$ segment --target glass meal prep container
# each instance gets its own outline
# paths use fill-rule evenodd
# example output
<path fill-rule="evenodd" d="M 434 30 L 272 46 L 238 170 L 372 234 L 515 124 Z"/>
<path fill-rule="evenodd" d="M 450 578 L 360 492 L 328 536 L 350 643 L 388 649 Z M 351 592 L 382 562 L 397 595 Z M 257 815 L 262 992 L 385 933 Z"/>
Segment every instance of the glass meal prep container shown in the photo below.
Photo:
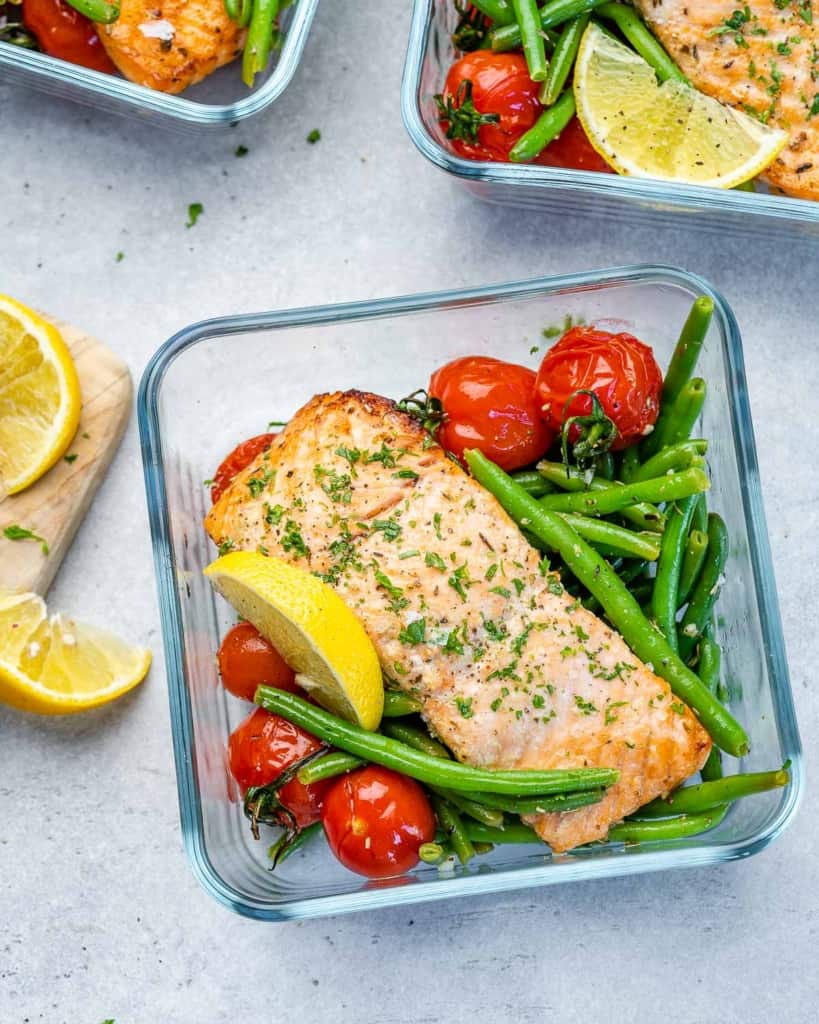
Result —
<path fill-rule="evenodd" d="M 253 89 L 246 88 L 241 77 L 241 57 L 221 68 L 179 95 L 171 95 L 139 85 L 120 76 L 91 70 L 42 53 L 0 41 L 0 75 L 29 84 L 40 90 L 105 110 L 147 119 L 152 123 L 185 130 L 197 130 L 227 128 L 263 110 L 276 100 L 289 84 L 299 63 L 319 0 L 299 0 L 282 12 L 280 25 L 284 36 L 281 48 L 272 52 L 268 69 L 257 77 Z"/>
<path fill-rule="evenodd" d="M 465 160 L 450 150 L 440 125 L 434 95 L 441 92 L 449 68 L 457 56 L 450 39 L 459 19 L 453 0 L 415 0 L 402 85 L 401 104 L 404 124 L 414 144 L 431 162 L 451 174 L 473 194 L 488 201 L 574 213 L 591 212 L 621 218 L 651 214 L 652 223 L 664 220 L 680 223 L 680 215 L 686 215 L 699 226 L 719 230 L 724 228 L 819 236 L 819 201 L 796 199 L 773 193 L 727 190 L 609 174 L 533 165 Z"/>
<path fill-rule="evenodd" d="M 374 907 L 731 860 L 757 852 L 781 832 L 796 809 L 802 780 L 801 760 L 761 496 L 739 331 L 729 306 L 706 282 L 678 269 L 637 267 L 420 296 L 221 318 L 189 326 L 162 345 L 144 373 L 137 404 L 164 639 L 183 837 L 195 874 L 213 896 L 241 914 L 267 920 L 302 918 Z M 687 840 L 631 846 L 602 844 L 555 856 L 540 846 L 504 846 L 466 866 L 444 871 L 423 864 L 406 876 L 373 882 L 345 870 L 318 838 L 271 872 L 266 851 L 276 831 L 254 842 L 225 762 L 228 736 L 250 708 L 225 692 L 216 673 L 215 651 L 236 614 L 211 588 L 201 571 L 217 555 L 201 524 L 209 505 L 209 489 L 202 483 L 237 442 L 264 430 L 269 420 L 285 421 L 317 391 L 356 388 L 399 398 L 426 384 L 432 369 L 457 356 L 480 353 L 533 364 L 532 345 L 546 346 L 541 331 L 570 315 L 632 331 L 653 346 L 661 365 L 666 365 L 693 298 L 704 293 L 713 297 L 717 309 L 698 367 L 710 386 L 700 433 L 709 439 L 708 460 L 713 482 L 708 504 L 723 515 L 730 534 L 730 554 L 719 609 L 718 638 L 724 646 L 724 673 L 732 709 L 748 731 L 753 749 L 740 765 L 728 759 L 726 771 L 774 769 L 790 757 L 793 775 L 789 787 L 739 801 L 715 830 Z"/>

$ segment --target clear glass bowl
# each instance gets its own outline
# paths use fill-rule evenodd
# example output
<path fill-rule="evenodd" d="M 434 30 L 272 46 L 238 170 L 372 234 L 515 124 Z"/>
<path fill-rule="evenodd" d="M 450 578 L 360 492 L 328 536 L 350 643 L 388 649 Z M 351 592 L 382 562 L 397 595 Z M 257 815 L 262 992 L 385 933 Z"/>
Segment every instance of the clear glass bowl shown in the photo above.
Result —
<path fill-rule="evenodd" d="M 136 84 L 118 76 L 95 71 L 34 51 L 0 41 L 0 73 L 57 96 L 72 99 L 100 109 L 127 114 L 169 127 L 198 131 L 230 127 L 268 107 L 287 87 L 297 68 L 319 0 L 299 0 L 296 4 L 283 12 L 281 22 L 284 38 L 281 49 L 272 54 L 269 67 L 250 91 L 242 82 L 240 60 L 227 65 L 181 95 L 170 95 Z"/>
<path fill-rule="evenodd" d="M 183 837 L 195 873 L 208 891 L 237 912 L 268 920 L 306 917 L 402 903 L 731 860 L 757 852 L 781 831 L 796 808 L 803 775 L 760 489 L 739 334 L 731 309 L 707 283 L 678 269 L 638 267 L 421 296 L 221 318 L 187 327 L 162 346 L 144 373 L 137 404 L 164 638 Z M 209 503 L 203 482 L 238 441 L 264 430 L 269 420 L 285 421 L 318 390 L 359 388 L 398 398 L 425 384 L 433 367 L 456 356 L 477 352 L 535 364 L 531 346 L 543 343 L 542 328 L 562 322 L 565 315 L 622 324 L 653 345 L 664 365 L 695 295 L 713 296 L 717 310 L 700 362 L 710 389 L 701 430 L 710 440 L 708 458 L 713 479 L 709 501 L 725 518 L 732 538 L 725 585 L 719 604 L 719 631 L 732 707 L 751 735 L 752 751 L 740 766 L 746 770 L 774 768 L 791 758 L 794 779 L 786 789 L 740 801 L 716 830 L 690 840 L 634 847 L 610 844 L 553 857 L 540 847 L 506 847 L 448 874 L 425 866 L 404 877 L 374 884 L 345 870 L 318 839 L 272 873 L 267 869 L 266 843 L 253 841 L 224 764 L 228 735 L 250 708 L 224 692 L 217 675 L 214 653 L 234 614 L 201 574 L 216 553 L 201 525 Z"/>
<path fill-rule="evenodd" d="M 678 224 L 681 214 L 696 219 L 698 226 L 716 230 L 762 231 L 766 233 L 819 235 L 819 202 L 785 197 L 781 195 L 717 189 L 560 168 L 469 161 L 450 152 L 438 122 L 434 95 L 441 92 L 448 69 L 455 58 L 451 38 L 458 17 L 452 0 L 415 0 L 401 93 L 402 116 L 409 135 L 424 156 L 454 176 L 471 192 L 484 200 L 556 211 L 590 212 L 623 218 L 650 214 L 653 223 L 664 220 Z"/>

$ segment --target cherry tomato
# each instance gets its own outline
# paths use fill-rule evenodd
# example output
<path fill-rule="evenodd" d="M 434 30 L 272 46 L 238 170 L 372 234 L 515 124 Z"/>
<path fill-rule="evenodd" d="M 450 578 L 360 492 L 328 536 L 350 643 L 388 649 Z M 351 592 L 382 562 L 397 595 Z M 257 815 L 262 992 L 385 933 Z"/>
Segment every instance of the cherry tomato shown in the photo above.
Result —
<path fill-rule="evenodd" d="M 277 435 L 273 433 L 265 433 L 251 438 L 239 444 L 220 464 L 213 478 L 211 489 L 211 499 L 214 505 L 232 482 L 236 475 L 248 466 L 261 454 L 268 449 Z"/>
<path fill-rule="evenodd" d="M 459 58 L 450 68 L 439 101 L 440 122 L 453 148 L 460 156 L 475 160 L 506 161 L 513 144 L 535 123 L 542 109 L 538 99 L 539 85 L 530 79 L 525 59 L 520 53 L 497 53 L 487 50 L 476 50 Z M 495 115 L 496 124 L 485 119 Z"/>
<path fill-rule="evenodd" d="M 575 116 L 558 136 L 535 158 L 534 163 L 547 166 L 604 172 L 613 172 L 611 168 L 592 146 L 579 120 Z"/>
<path fill-rule="evenodd" d="M 594 391 L 605 413 L 615 424 L 619 435 L 611 447 L 616 450 L 628 447 L 646 434 L 657 418 L 662 381 L 662 374 L 650 347 L 626 332 L 615 334 L 589 326 L 571 328 L 545 355 L 538 372 L 536 384 L 537 402 L 542 415 L 552 430 L 559 431 L 566 417 L 589 414 L 593 403 L 588 395 L 577 395 L 566 408 L 570 396 L 579 389 Z"/>
<path fill-rule="evenodd" d="M 232 773 L 244 793 L 250 786 L 263 786 L 272 782 L 290 765 L 311 753 L 320 749 L 322 745 L 318 739 L 288 721 L 261 708 L 257 708 L 231 734 L 228 746 L 229 765 Z M 283 786 L 279 794 L 280 801 L 293 815 L 298 827 L 302 828 L 319 819 L 323 800 L 333 780 L 326 780 L 306 786 L 294 778 Z"/>
<path fill-rule="evenodd" d="M 302 693 L 294 681 L 295 674 L 286 664 L 280 654 L 258 631 L 250 622 L 241 622 L 231 628 L 222 641 L 217 656 L 218 665 L 224 687 L 233 695 L 252 702 L 257 685 L 263 684 L 294 693 Z"/>
<path fill-rule="evenodd" d="M 435 832 L 435 818 L 429 802 L 418 782 L 380 766 L 368 766 L 352 772 L 336 781 L 325 799 L 321 817 L 328 844 L 337 858 L 349 869 L 370 878 L 381 878 L 406 872 L 418 863 L 418 850 L 422 844 L 433 840 Z"/>
<path fill-rule="evenodd" d="M 544 455 L 554 438 L 554 431 L 543 422 L 534 393 L 535 373 L 528 368 L 489 357 L 471 356 L 454 360 L 433 373 L 428 387 L 429 395 L 441 401 L 446 417 L 437 435 L 440 444 L 461 459 L 464 449 L 477 448 L 505 470 L 510 471 L 527 465 Z"/>
<path fill-rule="evenodd" d="M 42 50 L 49 55 L 101 72 L 116 73 L 116 69 L 104 49 L 93 23 L 62 0 L 23 0 L 23 20 L 26 27 L 34 34 Z"/>

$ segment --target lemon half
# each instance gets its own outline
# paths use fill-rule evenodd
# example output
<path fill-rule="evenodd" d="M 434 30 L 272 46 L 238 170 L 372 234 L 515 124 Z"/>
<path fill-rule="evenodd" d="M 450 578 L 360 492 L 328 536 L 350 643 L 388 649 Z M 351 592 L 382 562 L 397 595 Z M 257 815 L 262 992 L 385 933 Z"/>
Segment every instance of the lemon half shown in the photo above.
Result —
<path fill-rule="evenodd" d="M 56 328 L 14 299 L 0 295 L 0 493 L 14 494 L 35 482 L 65 454 L 77 430 L 81 409 L 80 385 L 70 352 Z"/>
<path fill-rule="evenodd" d="M 382 716 L 384 696 L 381 670 L 376 651 L 360 621 L 344 601 L 325 583 L 309 573 L 279 559 L 254 552 L 239 551 L 220 557 L 204 570 L 216 590 L 276 648 L 290 668 L 297 673 L 299 683 L 326 709 L 369 730 L 377 729 Z"/>
<path fill-rule="evenodd" d="M 671 79 L 659 84 L 654 71 L 644 59 L 592 22 L 583 34 L 575 66 L 574 86 L 577 114 L 594 148 L 620 174 L 726 188 L 733 188 L 765 170 L 786 143 L 788 135 L 710 97 L 684 83 Z"/>
<path fill-rule="evenodd" d="M 136 686 L 147 675 L 151 662 L 151 651 L 131 646 L 110 633 L 57 614 L 49 617 L 44 601 L 34 593 L 15 594 L 0 590 L 0 701 L 22 710 L 52 715 L 73 713 L 89 709 L 109 702 Z"/>

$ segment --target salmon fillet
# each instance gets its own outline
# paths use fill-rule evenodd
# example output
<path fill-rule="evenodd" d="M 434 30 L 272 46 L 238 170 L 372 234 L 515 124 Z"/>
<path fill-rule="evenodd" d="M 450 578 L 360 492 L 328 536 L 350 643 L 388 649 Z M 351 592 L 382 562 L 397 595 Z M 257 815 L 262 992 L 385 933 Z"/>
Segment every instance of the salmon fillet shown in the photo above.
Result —
<path fill-rule="evenodd" d="M 428 727 L 465 763 L 488 768 L 540 768 L 609 767 L 619 769 L 621 777 L 597 805 L 568 812 L 532 816 L 530 822 L 555 852 L 606 837 L 610 826 L 656 796 L 664 795 L 701 767 L 710 751 L 710 738 L 688 707 L 673 696 L 667 684 L 635 657 L 619 635 L 572 599 L 494 498 L 446 455 L 417 422 L 384 397 L 352 391 L 314 397 L 294 417 L 266 453 L 240 474 L 208 514 L 205 525 L 213 541 L 230 549 L 262 550 L 316 573 L 332 585 L 358 615 L 375 646 L 388 683 L 420 698 Z"/>
<path fill-rule="evenodd" d="M 736 0 L 633 0 L 636 8 L 686 75 L 698 89 L 724 103 L 737 107 L 787 131 L 791 139 L 763 176 L 771 184 L 796 197 L 819 199 L 819 64 L 817 25 L 813 19 L 812 0 L 752 0 L 746 5 Z"/>
<path fill-rule="evenodd" d="M 122 0 L 119 18 L 110 24 L 96 24 L 97 30 L 104 48 L 121 73 L 130 80 L 153 89 L 169 93 L 178 93 L 201 80 L 218 68 L 231 61 L 241 53 L 245 34 L 226 14 L 223 0 Z"/>

